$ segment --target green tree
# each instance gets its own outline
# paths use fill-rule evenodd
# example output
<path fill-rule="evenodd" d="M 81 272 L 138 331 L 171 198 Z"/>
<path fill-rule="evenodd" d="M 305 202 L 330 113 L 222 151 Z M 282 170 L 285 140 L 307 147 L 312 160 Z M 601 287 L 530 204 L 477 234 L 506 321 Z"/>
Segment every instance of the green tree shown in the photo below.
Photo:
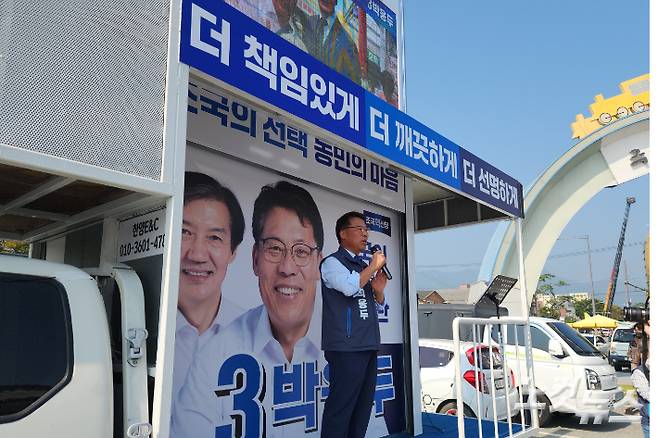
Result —
<path fill-rule="evenodd" d="M 539 308 L 538 316 L 549 318 L 558 319 L 560 318 L 560 310 L 567 306 L 567 302 L 573 304 L 574 300 L 573 297 L 567 296 L 555 296 L 548 301 L 540 310 Z M 574 321 L 578 318 L 572 317 L 566 317 L 565 319 L 568 323 Z"/>
<path fill-rule="evenodd" d="M 545 273 L 540 275 L 537 288 L 533 296 L 531 307 L 531 315 L 557 319 L 559 318 L 559 309 L 560 303 L 555 302 L 555 295 L 554 291 L 556 287 L 568 286 L 568 283 L 563 280 L 552 281 L 556 276 L 553 274 Z M 547 303 L 540 309 L 537 308 L 537 294 L 551 294 L 554 298 Z"/>
<path fill-rule="evenodd" d="M 8 240 L 4 240 L 0 239 L 0 253 L 9 254 L 15 254 L 25 256 L 27 256 L 29 252 L 29 243 L 22 241 Z"/>
<path fill-rule="evenodd" d="M 546 273 L 540 275 L 539 279 L 536 293 L 546 294 L 550 294 L 555 296 L 554 291 L 555 287 L 561 287 L 569 285 L 565 280 L 558 280 L 556 283 L 551 281 L 556 277 L 554 274 Z"/>
<path fill-rule="evenodd" d="M 591 316 L 595 314 L 592 311 L 592 300 L 586 299 L 588 300 L 578 300 L 574 301 L 574 306 L 576 309 L 576 316 L 578 316 L 578 319 L 583 319 L 586 313 Z M 611 318 L 618 319 L 616 315 L 620 315 L 623 317 L 624 311 L 618 306 L 613 306 L 611 313 L 615 316 L 610 316 Z M 603 314 L 603 301 L 594 299 L 594 301 L 596 304 L 596 314 Z"/>
<path fill-rule="evenodd" d="M 540 308 L 537 312 L 537 316 L 548 318 L 559 319 L 559 307 L 555 299 L 551 299 Z"/>
<path fill-rule="evenodd" d="M 591 300 L 585 299 L 579 299 L 574 301 L 575 312 L 577 317 L 580 319 L 584 318 L 585 313 L 588 313 L 589 315 L 593 315 L 592 310 Z"/>
<path fill-rule="evenodd" d="M 612 304 L 609 317 L 616 320 L 621 321 L 623 320 L 624 315 L 623 308 L 617 305 Z"/>

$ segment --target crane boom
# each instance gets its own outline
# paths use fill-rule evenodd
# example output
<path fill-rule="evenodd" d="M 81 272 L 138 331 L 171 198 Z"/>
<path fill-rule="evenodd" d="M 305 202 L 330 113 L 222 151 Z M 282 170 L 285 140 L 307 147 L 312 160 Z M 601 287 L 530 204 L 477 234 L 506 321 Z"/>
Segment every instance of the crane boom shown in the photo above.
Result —
<path fill-rule="evenodd" d="M 620 263 L 621 261 L 625 235 L 629 214 L 631 204 L 635 203 L 635 197 L 628 197 L 626 200 L 626 205 L 623 223 L 622 222 L 621 232 L 611 274 L 610 280 L 607 291 L 605 301 L 603 312 L 605 314 L 610 312 L 614 299 L 618 277 Z"/>

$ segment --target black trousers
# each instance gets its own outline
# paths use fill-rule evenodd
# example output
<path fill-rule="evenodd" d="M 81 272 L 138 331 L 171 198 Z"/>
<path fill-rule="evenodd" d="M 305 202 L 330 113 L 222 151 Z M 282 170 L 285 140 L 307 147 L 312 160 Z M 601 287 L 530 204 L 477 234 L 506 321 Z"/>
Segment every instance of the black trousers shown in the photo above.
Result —
<path fill-rule="evenodd" d="M 365 436 L 372 411 L 376 381 L 377 361 L 377 350 L 352 352 L 326 351 L 325 357 L 329 365 L 329 375 L 330 381 L 328 398 L 325 403 L 322 423 L 321 438 L 361 438 Z"/>

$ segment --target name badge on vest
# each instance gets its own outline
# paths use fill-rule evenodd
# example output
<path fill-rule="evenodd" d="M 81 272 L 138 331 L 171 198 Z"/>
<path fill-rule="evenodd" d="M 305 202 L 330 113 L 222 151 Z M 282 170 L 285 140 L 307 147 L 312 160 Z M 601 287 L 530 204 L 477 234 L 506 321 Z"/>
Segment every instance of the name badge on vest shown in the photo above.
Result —
<path fill-rule="evenodd" d="M 363 320 L 367 320 L 369 317 L 367 302 L 365 297 L 365 293 L 364 289 L 360 289 L 355 296 L 356 297 L 360 297 L 358 300 L 359 313 L 359 317 Z"/>

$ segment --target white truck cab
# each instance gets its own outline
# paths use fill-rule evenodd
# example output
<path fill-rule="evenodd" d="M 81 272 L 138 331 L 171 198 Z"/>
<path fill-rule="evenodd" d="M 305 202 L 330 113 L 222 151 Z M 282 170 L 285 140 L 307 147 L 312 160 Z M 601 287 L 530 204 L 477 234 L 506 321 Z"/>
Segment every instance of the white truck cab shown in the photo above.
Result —
<path fill-rule="evenodd" d="M 111 294 L 104 300 L 94 278 L 82 270 L 66 265 L 16 256 L 0 255 L 0 347 L 4 353 L 0 365 L 0 437 L 34 436 L 110 438 L 123 430 L 129 437 L 147 437 L 151 431 L 149 422 L 142 288 L 134 272 L 122 266 L 110 272 L 120 294 L 121 316 L 120 338 L 111 339 L 107 315 L 111 313 Z"/>
<path fill-rule="evenodd" d="M 592 417 L 609 414 L 612 403 L 622 398 L 623 392 L 617 385 L 617 380 L 614 369 L 609 365 L 603 355 L 566 323 L 548 318 L 530 317 L 530 325 L 535 385 L 538 391 L 538 402 L 547 404 L 548 408 L 540 411 L 540 425 L 545 425 L 553 412 L 569 413 Z M 493 337 L 496 342 L 503 343 L 508 364 L 518 376 L 525 376 L 525 351 L 524 332 L 522 326 L 515 326 L 517 334 L 510 327 L 505 334 L 504 328 L 499 335 L 494 329 Z M 522 377 L 519 383 L 523 385 L 528 384 Z"/>

